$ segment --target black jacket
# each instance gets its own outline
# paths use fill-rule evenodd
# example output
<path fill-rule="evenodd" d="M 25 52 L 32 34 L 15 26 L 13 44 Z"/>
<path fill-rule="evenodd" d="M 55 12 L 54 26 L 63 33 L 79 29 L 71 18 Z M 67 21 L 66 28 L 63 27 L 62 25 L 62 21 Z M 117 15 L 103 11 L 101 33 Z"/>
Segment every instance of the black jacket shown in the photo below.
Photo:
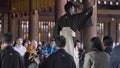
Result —
<path fill-rule="evenodd" d="M 44 62 L 39 65 L 39 68 L 76 68 L 75 63 L 72 56 L 67 53 L 66 53 L 64 49 L 61 49 L 59 50 L 55 53 L 50 55 Z"/>
<path fill-rule="evenodd" d="M 23 59 L 18 52 L 15 51 L 12 46 L 7 46 L 2 50 L 0 52 L 0 68 L 24 68 L 24 64 Z"/>
<path fill-rule="evenodd" d="M 116 47 L 112 50 L 109 63 L 110 63 L 109 66 L 109 68 L 120 68 L 120 45 Z"/>
<path fill-rule="evenodd" d="M 58 19 L 55 25 L 54 29 L 53 36 L 56 37 L 58 36 L 60 31 L 61 31 L 63 27 L 69 27 L 74 31 L 78 30 L 79 31 L 80 31 L 85 28 L 88 27 L 92 26 L 92 24 L 91 17 L 93 8 L 91 7 L 86 9 L 81 13 L 77 13 L 72 15 L 68 13 L 66 14 L 65 14 Z"/>

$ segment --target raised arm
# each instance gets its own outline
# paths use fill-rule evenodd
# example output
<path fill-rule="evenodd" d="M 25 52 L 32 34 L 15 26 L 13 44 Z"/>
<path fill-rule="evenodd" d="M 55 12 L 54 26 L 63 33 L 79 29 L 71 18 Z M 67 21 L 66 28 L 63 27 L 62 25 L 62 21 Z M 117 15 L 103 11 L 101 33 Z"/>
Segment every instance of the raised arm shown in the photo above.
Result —
<path fill-rule="evenodd" d="M 92 26 L 91 16 L 92 16 L 93 7 L 88 7 L 90 8 L 85 9 L 82 13 L 78 14 L 78 18 L 79 18 L 77 22 L 78 22 L 78 27 L 77 25 L 78 31 L 80 31 L 84 28 Z"/>

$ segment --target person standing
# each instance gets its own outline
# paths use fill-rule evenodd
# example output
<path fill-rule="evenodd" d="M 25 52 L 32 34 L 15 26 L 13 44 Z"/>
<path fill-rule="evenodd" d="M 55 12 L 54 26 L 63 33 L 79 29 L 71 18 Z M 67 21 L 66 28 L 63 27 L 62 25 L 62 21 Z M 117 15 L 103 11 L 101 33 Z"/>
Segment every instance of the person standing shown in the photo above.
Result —
<path fill-rule="evenodd" d="M 43 51 L 44 59 L 45 59 L 50 55 L 56 52 L 57 50 L 55 40 L 53 37 L 51 40 L 50 38 L 50 43 L 46 45 L 43 49 Z"/>
<path fill-rule="evenodd" d="M 92 24 L 91 17 L 93 8 L 91 7 L 88 8 L 83 11 L 84 12 L 79 13 L 75 13 L 75 8 L 74 7 L 75 5 L 71 2 L 67 2 L 64 7 L 64 9 L 66 13 L 58 19 L 55 25 L 54 29 L 53 36 L 56 37 L 59 35 L 63 35 L 66 39 L 66 43 L 65 50 L 70 54 L 73 56 L 74 56 L 74 43 L 75 33 L 77 30 L 80 31 L 84 28 L 86 28 L 92 26 Z"/>
<path fill-rule="evenodd" d="M 103 45 L 104 51 L 110 55 L 111 55 L 111 53 L 113 46 L 113 41 L 111 37 L 109 36 L 105 36 L 103 39 Z"/>
<path fill-rule="evenodd" d="M 77 68 L 81 67 L 79 65 L 79 54 L 80 42 L 81 41 L 77 40 L 75 41 L 74 50 L 74 56 L 73 57 L 75 61 L 76 67 Z"/>
<path fill-rule="evenodd" d="M 20 53 L 20 55 L 24 57 L 25 51 L 26 53 L 26 48 L 22 45 L 23 43 L 23 39 L 21 37 L 17 37 L 15 46 L 14 47 L 15 50 Z"/>
<path fill-rule="evenodd" d="M 2 38 L 2 46 L 4 46 L 4 47 L 0 52 L 0 68 L 24 68 L 24 63 L 23 59 L 18 52 L 13 49 L 13 35 L 10 33 L 5 33 Z"/>
<path fill-rule="evenodd" d="M 76 68 L 76 67 L 73 57 L 64 50 L 64 48 L 66 43 L 66 39 L 62 36 L 58 36 L 58 38 L 57 36 L 55 40 L 57 48 L 58 49 L 57 52 L 56 52 L 52 54 L 39 65 L 39 68 Z"/>
<path fill-rule="evenodd" d="M 104 52 L 101 41 L 99 37 L 93 37 L 90 41 L 90 46 L 89 44 L 91 51 L 85 54 L 85 56 L 83 68 L 108 68 L 109 60 L 110 56 L 105 52 Z"/>

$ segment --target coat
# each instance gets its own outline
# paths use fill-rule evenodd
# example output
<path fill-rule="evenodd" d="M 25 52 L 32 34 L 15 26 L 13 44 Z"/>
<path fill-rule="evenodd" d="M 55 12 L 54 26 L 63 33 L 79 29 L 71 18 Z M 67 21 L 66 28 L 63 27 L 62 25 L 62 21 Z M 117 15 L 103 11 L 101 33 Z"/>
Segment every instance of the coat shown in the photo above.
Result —
<path fill-rule="evenodd" d="M 39 66 L 39 68 L 76 68 L 75 63 L 73 57 L 66 52 L 65 51 L 64 49 L 59 49 L 58 51 L 53 54 L 52 54 L 46 59 L 44 59 L 46 60 L 42 62 Z"/>
<path fill-rule="evenodd" d="M 110 59 L 109 68 L 120 68 L 120 45 L 116 47 L 112 50 Z"/>
<path fill-rule="evenodd" d="M 6 46 L 5 48 L 0 51 L 0 68 L 24 68 L 24 63 L 23 59 L 18 52 L 14 50 L 12 46 Z"/>
<path fill-rule="evenodd" d="M 53 36 L 56 37 L 59 35 L 60 35 L 60 31 L 61 31 L 63 27 L 70 27 L 75 33 L 77 30 L 80 31 L 84 28 L 92 26 L 92 24 L 91 17 L 93 8 L 91 7 L 86 9 L 83 11 L 84 12 L 74 14 L 72 15 L 69 13 L 67 13 L 60 17 L 56 22 L 53 33 Z"/>
<path fill-rule="evenodd" d="M 82 68 L 108 68 L 109 59 L 110 57 L 107 53 L 103 52 L 98 51 L 100 52 L 94 51 L 90 51 L 92 52 L 89 52 L 86 54 L 85 55 L 84 67 Z"/>

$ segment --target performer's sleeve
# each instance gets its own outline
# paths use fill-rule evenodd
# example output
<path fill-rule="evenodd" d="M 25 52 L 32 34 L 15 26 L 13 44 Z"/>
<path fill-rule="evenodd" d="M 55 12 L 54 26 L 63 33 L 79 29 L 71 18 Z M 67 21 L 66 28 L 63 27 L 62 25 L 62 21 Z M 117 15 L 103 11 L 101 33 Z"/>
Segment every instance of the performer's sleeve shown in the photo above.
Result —
<path fill-rule="evenodd" d="M 78 22 L 78 26 L 77 29 L 78 27 L 78 31 L 80 31 L 85 28 L 93 26 L 92 25 L 92 19 L 91 21 L 92 12 L 93 8 L 91 7 L 88 8 L 83 11 L 83 12 L 78 15 L 78 19 L 79 17 Z"/>
<path fill-rule="evenodd" d="M 59 28 L 59 22 L 57 22 L 59 21 L 55 22 L 55 24 L 53 32 L 53 37 L 56 38 L 59 34 L 60 29 Z"/>

